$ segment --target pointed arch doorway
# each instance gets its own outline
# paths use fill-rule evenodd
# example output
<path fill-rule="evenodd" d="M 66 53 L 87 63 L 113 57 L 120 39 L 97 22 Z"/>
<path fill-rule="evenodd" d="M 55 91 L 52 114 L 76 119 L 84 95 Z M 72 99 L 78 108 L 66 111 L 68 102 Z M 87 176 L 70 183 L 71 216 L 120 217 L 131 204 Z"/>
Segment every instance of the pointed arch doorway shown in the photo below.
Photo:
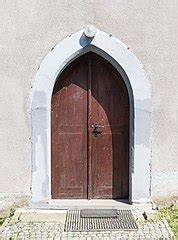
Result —
<path fill-rule="evenodd" d="M 129 98 L 126 86 L 121 76 L 115 68 L 106 60 L 94 53 L 88 52 L 77 59 L 68 66 L 58 78 L 54 87 L 51 104 L 51 144 L 52 154 L 51 158 L 52 176 L 51 186 L 53 199 L 127 199 L 129 190 L 129 111 Z"/>
<path fill-rule="evenodd" d="M 32 184 L 31 188 L 32 196 L 31 202 L 36 204 L 43 203 L 47 203 L 52 204 L 51 175 L 52 166 L 51 155 L 51 100 L 53 91 L 56 81 L 67 66 L 76 59 L 88 52 L 92 51 L 98 54 L 108 61 L 117 71 L 121 75 L 128 90 L 130 107 L 129 152 L 129 199 L 130 203 L 139 202 L 150 202 L 150 185 L 151 181 L 150 174 L 150 139 L 151 127 L 150 123 L 151 109 L 151 99 L 150 86 L 142 66 L 139 61 L 129 48 L 119 40 L 109 34 L 97 29 L 95 37 L 91 40 L 86 39 L 84 35 L 84 30 L 79 31 L 69 36 L 55 46 L 53 50 L 49 52 L 42 62 L 36 74 L 31 96 L 32 135 Z"/>

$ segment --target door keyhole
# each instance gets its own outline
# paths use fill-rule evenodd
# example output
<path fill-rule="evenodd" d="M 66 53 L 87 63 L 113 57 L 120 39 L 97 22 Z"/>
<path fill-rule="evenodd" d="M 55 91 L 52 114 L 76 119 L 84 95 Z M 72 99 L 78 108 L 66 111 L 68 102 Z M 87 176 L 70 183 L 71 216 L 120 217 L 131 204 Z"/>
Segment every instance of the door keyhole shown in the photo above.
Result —
<path fill-rule="evenodd" d="M 104 128 L 105 127 L 97 123 L 96 123 L 92 125 L 93 130 L 92 133 L 95 137 L 98 137 L 102 132 L 100 128 Z"/>

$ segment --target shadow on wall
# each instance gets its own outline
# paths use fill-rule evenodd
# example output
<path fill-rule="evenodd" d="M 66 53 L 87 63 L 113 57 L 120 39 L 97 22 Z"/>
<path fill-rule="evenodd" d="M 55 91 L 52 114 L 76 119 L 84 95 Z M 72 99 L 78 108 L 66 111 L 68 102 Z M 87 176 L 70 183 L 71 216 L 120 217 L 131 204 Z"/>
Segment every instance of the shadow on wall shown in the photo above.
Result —
<path fill-rule="evenodd" d="M 149 148 L 150 142 L 149 144 L 150 138 L 150 125 L 148 125 L 148 120 L 150 117 L 150 113 L 144 109 L 149 109 L 150 100 L 148 99 L 146 99 L 144 100 L 137 101 L 137 103 L 139 107 L 140 108 L 136 109 L 138 118 L 137 116 L 138 121 L 137 124 L 139 125 L 140 131 L 137 132 L 137 136 L 136 143 L 137 145 L 141 145 L 146 148 Z"/>
<path fill-rule="evenodd" d="M 47 127 L 49 126 L 49 118 L 48 113 L 49 109 L 46 109 L 47 101 L 45 92 L 40 91 L 36 91 L 33 95 L 32 110 L 33 111 L 32 118 L 32 127 L 33 125 L 32 134 L 33 139 L 32 144 L 32 151 L 33 156 L 32 159 L 32 169 L 33 175 L 35 179 L 31 180 L 36 182 L 34 183 L 41 182 L 42 182 L 42 187 L 41 191 L 43 195 L 43 197 L 47 198 L 48 196 L 47 189 L 49 189 L 49 176 L 47 175 L 49 166 L 48 165 L 48 152 L 49 152 L 47 148 L 50 147 L 47 143 L 48 136 L 48 131 Z M 38 161 L 39 158 L 44 161 Z M 35 187 L 35 183 L 31 185 Z M 38 106 L 35 104 L 38 103 Z M 40 156 L 38 155 L 40 152 Z M 32 190 L 35 191 L 35 189 Z"/>
<path fill-rule="evenodd" d="M 91 44 L 92 40 L 92 38 L 87 38 L 84 33 L 83 33 L 79 41 L 80 44 L 83 48 L 90 44 Z"/>

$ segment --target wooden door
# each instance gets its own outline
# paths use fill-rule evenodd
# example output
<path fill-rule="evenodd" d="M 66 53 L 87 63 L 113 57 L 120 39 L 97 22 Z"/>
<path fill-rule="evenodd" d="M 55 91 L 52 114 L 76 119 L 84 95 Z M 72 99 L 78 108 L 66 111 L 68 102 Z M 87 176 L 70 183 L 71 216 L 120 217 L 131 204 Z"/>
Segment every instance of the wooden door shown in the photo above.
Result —
<path fill-rule="evenodd" d="M 52 120 L 52 198 L 71 198 L 75 199 L 84 198 L 90 199 L 97 198 L 113 199 L 120 198 L 128 198 L 129 143 L 129 98 L 125 84 L 121 76 L 110 63 L 94 53 L 88 53 L 79 58 L 68 66 L 58 79 L 54 88 L 52 99 L 52 112 L 51 116 Z"/>
<path fill-rule="evenodd" d="M 91 134 L 91 167 L 92 165 L 91 174 L 91 183 L 92 187 L 91 198 L 128 198 L 128 162 L 129 140 L 129 100 L 126 87 L 123 80 L 114 67 L 101 57 L 92 54 L 91 59 L 91 100 L 90 132 L 92 131 L 92 125 L 97 124 L 100 126 L 99 128 L 100 132 L 97 137 Z"/>
<path fill-rule="evenodd" d="M 52 112 L 51 116 L 52 120 L 52 198 L 87 198 L 87 89 L 88 67 L 88 62 L 84 59 L 79 59 L 66 69 L 60 77 L 54 88 L 52 99 Z"/>

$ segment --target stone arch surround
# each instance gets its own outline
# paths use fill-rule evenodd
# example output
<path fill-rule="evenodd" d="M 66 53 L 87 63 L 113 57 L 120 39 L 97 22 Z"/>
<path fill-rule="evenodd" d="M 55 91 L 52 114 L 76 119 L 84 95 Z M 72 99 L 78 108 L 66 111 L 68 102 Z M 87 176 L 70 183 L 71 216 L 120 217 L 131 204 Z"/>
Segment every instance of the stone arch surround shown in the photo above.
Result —
<path fill-rule="evenodd" d="M 32 131 L 32 203 L 39 202 L 50 203 L 51 199 L 51 98 L 54 85 L 56 80 L 59 75 L 68 64 L 75 59 L 88 51 L 92 51 L 97 53 L 108 60 L 119 72 L 122 76 L 128 89 L 131 109 L 130 110 L 130 148 L 129 199 L 131 203 L 138 202 L 150 202 L 150 141 L 151 127 L 150 123 L 151 107 L 151 101 L 150 86 L 145 74 L 142 66 L 138 60 L 128 47 L 116 38 L 107 33 L 97 29 L 96 34 L 92 40 L 85 36 L 82 30 L 69 36 L 59 43 L 43 60 L 36 74 L 31 97 Z"/>

